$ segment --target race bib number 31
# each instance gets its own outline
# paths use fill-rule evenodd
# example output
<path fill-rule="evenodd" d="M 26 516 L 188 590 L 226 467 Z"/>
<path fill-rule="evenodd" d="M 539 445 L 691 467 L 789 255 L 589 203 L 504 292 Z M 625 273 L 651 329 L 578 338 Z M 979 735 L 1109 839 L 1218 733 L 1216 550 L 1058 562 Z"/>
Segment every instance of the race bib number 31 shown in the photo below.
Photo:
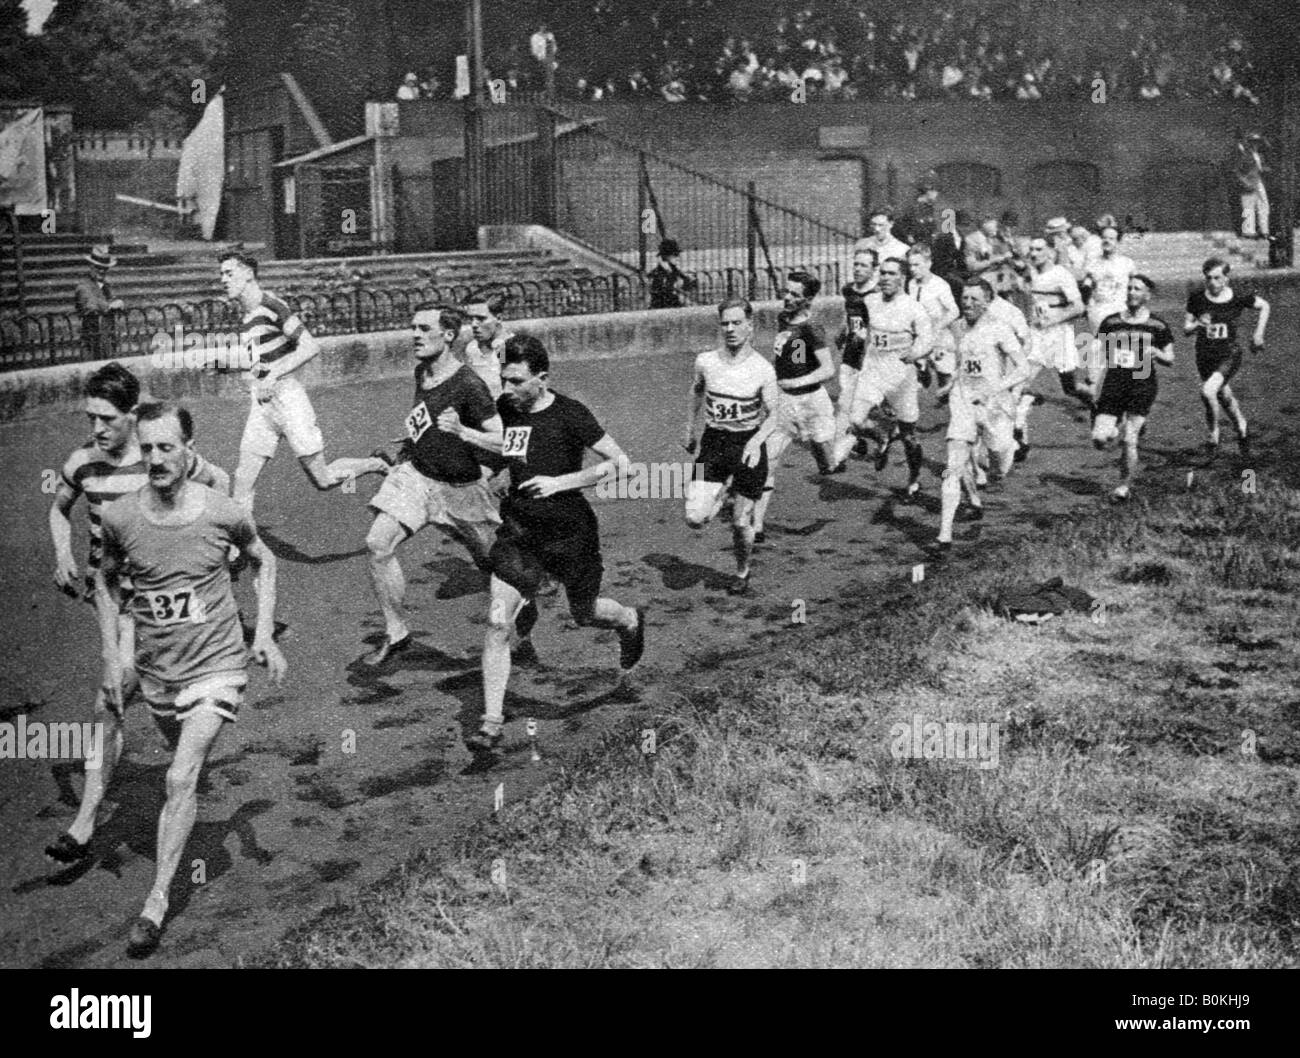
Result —
<path fill-rule="evenodd" d="M 503 457 L 525 459 L 527 455 L 530 435 L 532 427 L 507 427 L 504 432 L 502 453 Z"/>

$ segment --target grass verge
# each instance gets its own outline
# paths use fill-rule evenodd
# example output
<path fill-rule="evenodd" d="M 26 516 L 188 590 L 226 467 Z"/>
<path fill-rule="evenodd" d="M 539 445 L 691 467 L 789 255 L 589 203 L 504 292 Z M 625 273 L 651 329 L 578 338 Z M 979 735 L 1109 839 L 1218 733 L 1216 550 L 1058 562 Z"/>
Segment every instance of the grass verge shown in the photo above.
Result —
<path fill-rule="evenodd" d="M 684 966 L 1275 967 L 1296 965 L 1300 918 L 1300 692 L 1297 688 L 1300 493 L 1284 467 L 1252 477 L 1202 474 L 1196 491 L 1169 493 L 957 557 L 918 585 L 847 585 L 840 604 L 756 652 L 711 665 L 687 694 L 666 696 L 591 747 L 547 789 L 463 834 L 453 850 L 417 855 L 387 879 L 290 933 L 256 962 L 272 966 Z M 997 724 L 995 768 L 960 760 L 895 758 L 894 726 L 922 720 Z M 998 618 L 989 603 L 1008 583 L 1059 576 L 1101 600 L 1095 610 L 1028 627 Z M 656 731 L 656 753 L 641 752 L 646 728 Z"/>

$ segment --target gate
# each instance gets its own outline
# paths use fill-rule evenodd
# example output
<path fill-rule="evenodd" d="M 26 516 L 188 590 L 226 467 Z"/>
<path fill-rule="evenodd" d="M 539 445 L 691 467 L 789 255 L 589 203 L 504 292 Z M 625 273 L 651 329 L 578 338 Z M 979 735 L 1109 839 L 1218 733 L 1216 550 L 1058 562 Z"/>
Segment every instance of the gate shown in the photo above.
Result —
<path fill-rule="evenodd" d="M 299 167 L 296 191 L 299 222 L 298 257 L 351 256 L 379 251 L 373 224 L 373 165 L 319 166 L 305 164 Z"/>

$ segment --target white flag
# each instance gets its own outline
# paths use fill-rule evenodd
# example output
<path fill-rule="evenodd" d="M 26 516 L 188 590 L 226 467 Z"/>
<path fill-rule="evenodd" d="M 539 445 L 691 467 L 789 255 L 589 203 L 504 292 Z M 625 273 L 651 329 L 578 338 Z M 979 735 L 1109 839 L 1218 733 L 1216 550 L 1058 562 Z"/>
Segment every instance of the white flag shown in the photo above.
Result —
<path fill-rule="evenodd" d="M 0 131 L 0 207 L 7 208 L 13 205 L 19 215 L 40 215 L 47 207 L 45 159 L 45 126 L 42 108 L 33 108 Z"/>
<path fill-rule="evenodd" d="M 183 144 L 178 172 L 176 194 L 182 205 L 194 209 L 194 218 L 204 238 L 211 241 L 221 202 L 224 174 L 224 96 L 219 92 L 207 105 L 199 122 L 186 138 Z"/>

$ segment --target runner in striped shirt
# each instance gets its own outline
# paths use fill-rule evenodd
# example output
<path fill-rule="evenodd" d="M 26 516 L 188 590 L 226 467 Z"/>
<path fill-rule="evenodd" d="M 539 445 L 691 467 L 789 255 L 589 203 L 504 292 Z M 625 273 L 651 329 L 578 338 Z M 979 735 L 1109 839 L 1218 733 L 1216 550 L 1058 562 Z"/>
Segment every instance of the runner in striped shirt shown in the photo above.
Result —
<path fill-rule="evenodd" d="M 50 528 L 56 556 L 55 583 L 66 594 L 91 600 L 94 573 L 100 566 L 103 505 L 146 485 L 147 474 L 136 436 L 132 412 L 140 397 L 140 382 L 130 371 L 113 361 L 92 374 L 85 384 L 86 411 L 92 430 L 92 439 L 72 452 L 62 468 L 61 478 L 50 513 Z M 80 574 L 72 552 L 70 512 L 82 494 L 87 498 L 90 545 L 83 591 L 76 586 Z M 225 471 L 196 454 L 187 474 L 191 479 L 223 492 L 229 492 L 229 478 Z"/>
<path fill-rule="evenodd" d="M 251 409 L 240 444 L 240 456 L 235 475 L 233 496 L 251 515 L 256 483 L 266 463 L 274 456 L 281 436 L 286 437 L 313 485 L 320 490 L 332 489 L 349 479 L 332 471 L 324 455 L 324 440 L 307 392 L 293 373 L 319 353 L 320 347 L 291 308 L 279 298 L 262 290 L 257 280 L 257 261 L 241 253 L 227 253 L 220 260 L 220 276 L 227 297 L 238 302 L 243 311 L 241 330 L 243 349 L 250 360 Z"/>
<path fill-rule="evenodd" d="M 55 583 L 64 593 L 95 603 L 102 634 L 115 627 L 120 656 L 125 659 L 120 682 L 114 687 L 100 686 L 94 705 L 95 721 L 104 723 L 104 746 L 109 772 L 122 749 L 122 707 L 139 683 L 131 662 L 135 652 L 135 621 L 125 609 L 130 586 L 126 579 L 115 576 L 101 580 L 102 590 L 96 590 L 96 575 L 102 566 L 102 527 L 104 514 L 114 501 L 147 485 L 148 473 L 137 436 L 134 411 L 140 396 L 140 382 L 130 371 L 113 361 L 93 373 L 85 384 L 86 412 L 92 427 L 92 441 L 73 452 L 65 464 L 48 520 L 56 556 Z M 45 851 L 57 863 L 68 864 L 82 858 L 103 796 L 105 771 L 97 764 L 86 769 L 86 787 L 79 813 L 68 831 Z M 70 514 L 79 496 L 85 494 L 88 506 L 90 547 L 84 592 L 78 589 L 79 571 L 72 552 Z M 231 482 L 225 471 L 192 452 L 187 471 L 188 479 L 227 494 Z"/>

